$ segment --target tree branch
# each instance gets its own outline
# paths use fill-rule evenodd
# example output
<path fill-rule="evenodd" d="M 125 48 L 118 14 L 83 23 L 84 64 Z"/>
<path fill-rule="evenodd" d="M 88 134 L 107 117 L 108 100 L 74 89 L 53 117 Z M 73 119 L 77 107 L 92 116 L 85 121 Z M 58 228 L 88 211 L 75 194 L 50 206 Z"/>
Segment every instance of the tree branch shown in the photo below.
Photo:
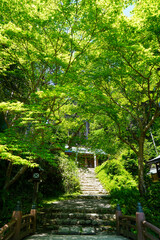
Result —
<path fill-rule="evenodd" d="M 26 165 L 22 166 L 21 168 L 13 178 L 8 182 L 4 185 L 4 189 L 6 190 L 17 181 L 20 177 L 20 176 L 24 174 L 24 173 L 28 168 L 28 166 Z"/>

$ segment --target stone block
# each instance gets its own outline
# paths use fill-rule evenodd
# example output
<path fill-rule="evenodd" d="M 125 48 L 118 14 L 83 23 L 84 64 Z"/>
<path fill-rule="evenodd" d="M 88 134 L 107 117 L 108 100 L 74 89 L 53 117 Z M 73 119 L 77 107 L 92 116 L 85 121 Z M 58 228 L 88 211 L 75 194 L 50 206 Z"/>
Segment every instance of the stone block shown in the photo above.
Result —
<path fill-rule="evenodd" d="M 95 231 L 96 230 L 92 227 L 83 227 L 82 230 L 82 234 L 85 235 L 92 235 L 96 234 Z"/>
<path fill-rule="evenodd" d="M 70 228 L 68 227 L 61 226 L 60 228 L 59 226 L 58 233 L 59 234 L 65 234 L 63 235 L 67 234 L 66 235 L 69 234 L 70 234 Z"/>
<path fill-rule="evenodd" d="M 70 227 L 70 234 L 74 234 L 77 235 L 75 234 L 79 235 L 81 232 L 81 227 L 79 226 L 74 226 Z"/>

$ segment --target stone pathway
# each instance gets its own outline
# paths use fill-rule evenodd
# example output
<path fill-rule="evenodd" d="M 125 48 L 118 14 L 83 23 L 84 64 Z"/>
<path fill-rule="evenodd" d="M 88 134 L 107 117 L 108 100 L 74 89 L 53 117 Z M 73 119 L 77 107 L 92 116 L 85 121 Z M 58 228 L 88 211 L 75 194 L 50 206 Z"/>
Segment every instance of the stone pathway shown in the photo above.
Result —
<path fill-rule="evenodd" d="M 88 236 L 72 235 L 55 235 L 45 233 L 41 234 L 36 234 L 33 236 L 31 236 L 27 238 L 24 239 L 27 240 L 126 240 L 128 239 L 121 236 L 111 235 L 113 236 L 102 236 L 98 235 L 94 236 L 90 236 L 86 235 Z"/>
<path fill-rule="evenodd" d="M 94 168 L 89 168 L 85 169 L 80 169 L 79 172 L 80 181 L 81 189 L 83 195 L 95 195 L 97 196 L 102 195 L 106 195 L 107 193 L 103 187 L 102 186 L 98 179 L 97 180 L 96 175 L 94 169 Z"/>
<path fill-rule="evenodd" d="M 110 196 L 106 195 L 92 196 L 94 195 L 82 195 L 75 199 L 54 202 L 49 208 L 41 210 L 38 214 L 37 222 L 38 224 L 38 231 L 41 232 L 46 230 L 46 232 L 51 231 L 55 234 L 67 235 L 70 234 L 80 235 L 109 234 L 114 234 L 115 230 L 115 209 L 111 207 L 110 202 Z"/>
<path fill-rule="evenodd" d="M 79 170 L 80 182 L 82 194 L 75 199 L 68 200 L 56 202 L 53 203 L 50 207 L 39 212 L 37 220 L 38 226 L 37 230 L 39 234 L 36 234 L 25 239 L 29 240 L 41 239 L 46 240 L 98 240 L 125 240 L 126 238 L 119 236 L 115 236 L 115 209 L 112 208 L 110 204 L 110 197 L 101 185 L 99 180 L 95 177 L 94 169 L 90 168 L 85 170 Z"/>

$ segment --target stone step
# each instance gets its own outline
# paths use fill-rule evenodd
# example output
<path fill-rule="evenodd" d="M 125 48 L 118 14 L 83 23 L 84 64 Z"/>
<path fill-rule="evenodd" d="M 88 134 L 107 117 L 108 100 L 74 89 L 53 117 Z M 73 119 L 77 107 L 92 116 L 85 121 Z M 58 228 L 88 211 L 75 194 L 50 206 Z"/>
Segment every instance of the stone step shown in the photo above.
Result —
<path fill-rule="evenodd" d="M 81 186 L 81 190 L 85 190 L 88 191 L 86 190 L 90 191 L 88 190 L 95 191 L 93 190 L 98 191 L 100 190 L 101 192 L 101 190 L 106 191 L 102 188 L 98 188 L 94 187 L 96 188 L 92 187 L 87 187 Z"/>
<path fill-rule="evenodd" d="M 81 183 L 80 188 L 83 189 L 81 188 L 86 189 L 98 189 L 96 190 L 103 189 L 105 191 L 103 187 L 101 186 L 85 185 L 82 185 Z"/>
<path fill-rule="evenodd" d="M 78 219 L 74 218 L 76 219 L 65 218 L 67 219 L 63 218 L 57 218 L 53 219 L 44 219 L 43 225 L 44 224 L 45 226 L 45 224 L 53 226 L 57 226 L 55 225 L 61 226 L 65 225 L 66 226 L 74 226 L 72 225 L 80 226 L 78 225 L 85 226 L 106 226 L 110 225 L 114 226 L 114 223 L 116 222 L 110 220 L 106 221 L 108 220 L 96 219 L 92 220 L 92 219 Z"/>
<path fill-rule="evenodd" d="M 100 185 L 93 186 L 93 184 L 81 184 L 81 187 L 92 188 L 96 189 L 94 188 L 99 189 L 99 188 L 103 189 L 104 188 Z"/>
<path fill-rule="evenodd" d="M 104 193 L 106 192 L 100 191 L 91 191 L 83 190 L 82 193 L 88 195 L 86 194 L 91 195 L 99 195 Z"/>
<path fill-rule="evenodd" d="M 101 191 L 105 192 L 105 190 L 101 188 L 87 187 L 88 188 L 82 187 L 81 186 L 81 191 L 88 191 L 95 192 L 93 191 L 97 192 L 101 192 Z"/>
<path fill-rule="evenodd" d="M 89 195 L 81 194 L 81 196 L 80 194 L 78 198 L 81 199 L 90 199 L 94 201 L 98 199 L 98 200 L 103 199 L 105 199 L 105 202 L 108 203 L 107 199 L 108 200 L 110 200 L 111 196 L 107 194 L 103 194 L 97 195 L 93 194 L 92 196 L 91 194 Z"/>
<path fill-rule="evenodd" d="M 98 195 L 106 193 L 106 192 L 103 187 L 100 183 L 98 179 L 96 177 L 96 173 L 95 175 L 94 169 L 90 169 L 84 170 L 80 169 L 82 170 L 79 170 L 80 186 L 81 192 L 86 195 Z"/>
<path fill-rule="evenodd" d="M 108 204 L 110 203 L 110 195 L 106 195 L 105 194 L 105 198 L 102 198 L 100 202 L 99 200 L 100 198 L 104 196 L 104 195 L 96 196 L 98 195 L 92 195 L 89 200 L 88 196 L 84 195 L 79 195 L 77 199 L 66 200 L 62 201 L 53 202 L 51 206 L 50 204 L 50 209 L 56 206 L 61 206 L 62 208 L 66 206 L 71 206 L 75 205 L 76 207 L 76 205 L 81 206 L 79 205 L 83 206 L 88 207 L 86 206 L 91 206 L 95 205 L 95 206 L 99 205 L 104 207 Z"/>
<path fill-rule="evenodd" d="M 102 195 L 107 193 L 102 190 L 103 191 L 95 191 L 97 190 L 93 191 L 94 190 L 90 191 L 92 190 L 88 191 L 90 190 L 86 191 L 88 190 L 84 190 L 80 192 L 85 195 Z"/>
<path fill-rule="evenodd" d="M 95 176 L 97 175 L 87 175 L 83 174 L 85 175 L 80 174 L 82 175 L 79 174 L 80 179 L 83 180 L 92 180 L 93 179 L 95 181 L 99 181 L 97 177 Z"/>
<path fill-rule="evenodd" d="M 89 191 L 90 192 L 86 191 L 82 191 L 82 194 L 87 195 L 93 196 L 94 195 L 105 195 L 105 192 L 101 191 L 91 191 L 93 192 Z"/>
<path fill-rule="evenodd" d="M 78 219 L 82 220 L 80 219 L 87 220 L 100 220 L 98 219 L 113 221 L 115 220 L 115 214 L 106 214 L 90 213 L 76 213 L 78 212 L 72 213 L 56 212 L 49 216 L 53 218 L 64 219 Z"/>
<path fill-rule="evenodd" d="M 65 226 L 61 227 L 58 229 L 58 234 L 69 234 L 74 235 L 72 234 L 76 235 L 74 234 L 90 235 L 95 235 L 96 233 L 95 228 L 93 227 L 89 227 L 75 226 L 67 227 L 69 226 L 63 227 Z"/>
<path fill-rule="evenodd" d="M 70 208 L 66 208 L 62 210 L 62 209 L 58 207 L 53 209 L 52 208 L 51 212 L 45 213 L 47 212 L 39 212 L 38 214 L 42 216 L 43 214 L 43 216 L 48 215 L 48 217 L 52 216 L 53 214 L 57 212 L 72 213 L 78 212 L 79 213 L 90 213 L 105 214 L 113 214 L 115 213 L 115 209 L 109 208 L 99 208 L 101 207 L 93 208 L 94 207 L 86 208 L 77 208 L 79 207 L 74 208 L 68 207 Z"/>
<path fill-rule="evenodd" d="M 80 184 L 81 189 L 82 187 L 89 188 L 91 187 L 95 189 L 101 189 L 99 188 L 104 189 L 101 185 L 97 185 L 87 184 Z"/>
<path fill-rule="evenodd" d="M 92 235 L 99 234 L 104 235 L 111 234 L 115 233 L 115 210 L 110 204 L 110 197 L 104 189 L 96 177 L 93 169 L 88 169 L 86 172 L 80 171 L 80 178 L 81 190 L 82 194 L 78 196 L 74 199 L 55 202 L 47 209 L 42 209 L 37 215 L 38 232 L 45 229 L 51 231 L 55 234 L 64 235 L 70 234 L 71 235 Z"/>
<path fill-rule="evenodd" d="M 90 184 L 81 184 L 80 187 L 83 188 L 89 188 L 100 189 L 104 189 L 101 185 L 95 186 L 94 186 Z"/>
<path fill-rule="evenodd" d="M 82 200 L 84 201 L 90 199 L 90 202 L 94 201 L 93 202 L 101 200 L 103 200 L 105 205 L 105 203 L 109 203 L 109 202 L 111 198 L 111 197 L 107 192 L 106 194 L 96 195 L 95 194 L 91 195 L 87 195 L 83 194 L 77 195 L 76 199 L 77 199 L 79 200 L 77 201 L 82 201 Z M 67 196 L 72 198 L 72 195 L 69 195 Z M 76 201 L 78 200 L 74 200 Z"/>
<path fill-rule="evenodd" d="M 100 192 L 98 193 L 102 192 L 104 193 L 106 192 L 102 189 L 96 190 L 98 189 L 92 189 L 94 188 L 87 189 L 83 188 L 82 190 L 81 188 L 81 192 L 90 192 L 94 193 L 93 192 L 97 193 Z M 95 195 L 96 195 L 96 194 L 95 193 Z"/>
<path fill-rule="evenodd" d="M 86 189 L 88 188 L 82 188 L 81 191 L 94 192 L 106 192 L 102 189 L 96 189 L 92 188 Z"/>
<path fill-rule="evenodd" d="M 86 181 L 82 182 L 81 180 L 81 185 L 92 185 L 92 187 L 95 183 L 96 186 L 103 186 L 98 182 L 94 182 L 92 181 L 88 182 L 90 181 Z"/>
<path fill-rule="evenodd" d="M 88 227 L 74 225 L 72 226 L 52 226 L 48 225 L 50 226 L 42 226 L 44 227 L 37 229 L 40 231 L 38 232 L 43 232 L 44 230 L 49 231 L 53 234 L 64 235 L 98 235 L 96 234 L 103 235 L 111 235 L 115 234 L 115 228 L 111 226 L 107 226 L 93 227 L 88 226 Z"/>
<path fill-rule="evenodd" d="M 83 181 L 85 182 L 81 181 L 81 185 L 86 185 L 86 186 L 90 185 L 93 186 L 93 184 L 96 184 L 96 186 L 103 186 L 98 182 L 94 182 L 90 181 L 92 182 Z"/>
<path fill-rule="evenodd" d="M 86 189 L 90 188 L 97 189 L 103 189 L 105 191 L 103 187 L 102 186 L 98 186 L 88 185 L 81 185 L 83 184 L 79 185 L 82 187 L 80 188 L 86 188 Z"/>
<path fill-rule="evenodd" d="M 82 191 L 83 194 L 88 195 L 94 195 L 105 194 L 105 192 L 101 191 L 84 191 L 86 190 Z"/>
<path fill-rule="evenodd" d="M 80 182 L 84 184 L 87 183 L 94 184 L 101 185 L 99 181 L 97 180 L 96 182 L 95 179 L 89 179 L 91 180 L 86 179 L 82 179 L 84 180 L 80 179 Z"/>

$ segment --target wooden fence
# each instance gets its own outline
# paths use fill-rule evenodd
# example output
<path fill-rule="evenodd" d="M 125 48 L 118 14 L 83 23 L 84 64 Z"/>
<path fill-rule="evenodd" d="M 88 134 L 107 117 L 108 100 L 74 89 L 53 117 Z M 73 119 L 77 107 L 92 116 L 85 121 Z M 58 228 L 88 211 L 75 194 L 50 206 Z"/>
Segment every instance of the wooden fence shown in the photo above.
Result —
<path fill-rule="evenodd" d="M 145 216 L 144 214 L 141 206 L 139 202 L 138 205 L 136 215 L 135 217 L 123 215 L 122 214 L 119 204 L 117 207 L 116 215 L 117 233 L 118 235 L 122 235 L 130 239 L 137 240 L 160 240 L 160 229 L 145 220 Z"/>
<path fill-rule="evenodd" d="M 0 240 L 20 240 L 27 236 L 35 233 L 36 229 L 36 210 L 35 205 L 32 205 L 32 210 L 31 208 L 30 214 L 24 215 L 22 217 L 22 210 L 21 212 L 20 202 L 17 202 L 17 206 L 15 211 L 13 211 L 12 217 L 11 221 L 3 226 L 0 230 Z"/>

